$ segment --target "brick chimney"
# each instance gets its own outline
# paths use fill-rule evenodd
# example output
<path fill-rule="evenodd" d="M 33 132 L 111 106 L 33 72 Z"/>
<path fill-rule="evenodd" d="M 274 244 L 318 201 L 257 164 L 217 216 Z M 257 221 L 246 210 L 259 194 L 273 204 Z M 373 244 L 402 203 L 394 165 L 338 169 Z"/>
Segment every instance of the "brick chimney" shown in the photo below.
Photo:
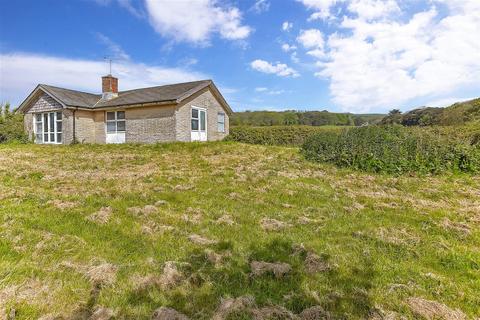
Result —
<path fill-rule="evenodd" d="M 118 96 L 118 78 L 114 77 L 110 74 L 109 75 L 103 76 L 102 79 L 102 99 L 107 100 L 113 99 L 114 98 Z"/>

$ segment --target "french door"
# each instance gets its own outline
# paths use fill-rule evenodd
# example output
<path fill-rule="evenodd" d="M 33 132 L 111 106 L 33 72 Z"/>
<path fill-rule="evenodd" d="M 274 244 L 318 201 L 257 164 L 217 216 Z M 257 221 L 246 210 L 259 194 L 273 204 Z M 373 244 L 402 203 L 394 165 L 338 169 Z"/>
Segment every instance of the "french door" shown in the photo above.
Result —
<path fill-rule="evenodd" d="M 207 114 L 206 109 L 197 107 L 192 107 L 191 112 L 191 141 L 207 141 Z"/>
<path fill-rule="evenodd" d="M 62 129 L 62 112 L 47 112 L 45 113 L 38 113 L 34 114 L 35 143 L 42 144 L 61 144 L 63 140 Z"/>

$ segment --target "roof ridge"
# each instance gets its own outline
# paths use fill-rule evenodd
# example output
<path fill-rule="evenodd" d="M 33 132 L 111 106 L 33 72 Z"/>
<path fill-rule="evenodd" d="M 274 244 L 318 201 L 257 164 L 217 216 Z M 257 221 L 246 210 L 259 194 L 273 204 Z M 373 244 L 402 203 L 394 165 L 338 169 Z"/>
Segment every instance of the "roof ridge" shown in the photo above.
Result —
<path fill-rule="evenodd" d="M 144 87 L 133 89 L 122 91 L 117 92 L 120 93 L 127 93 L 138 90 L 149 89 L 164 87 L 171 86 L 188 84 L 193 83 L 199 82 L 197 83 L 211 81 L 213 80 L 209 79 L 202 79 L 204 80 L 199 80 L 183 82 L 173 83 L 155 86 L 148 87 Z"/>
<path fill-rule="evenodd" d="M 101 96 L 101 94 L 97 94 L 83 91 L 72 89 L 59 87 L 51 85 L 43 84 L 39 84 L 39 86 L 44 87 L 48 87 L 58 89 L 64 90 L 77 92 L 80 93 L 92 95 L 97 96 Z"/>

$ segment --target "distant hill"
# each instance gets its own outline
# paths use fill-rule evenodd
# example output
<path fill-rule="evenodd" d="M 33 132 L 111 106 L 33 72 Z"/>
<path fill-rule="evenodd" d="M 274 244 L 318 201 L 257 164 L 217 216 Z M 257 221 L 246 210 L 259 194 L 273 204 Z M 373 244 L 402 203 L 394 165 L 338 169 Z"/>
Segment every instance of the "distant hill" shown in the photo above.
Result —
<path fill-rule="evenodd" d="M 434 108 L 430 107 L 418 108 L 410 111 L 403 114 L 399 113 L 391 113 L 384 118 L 380 123 L 383 124 L 390 124 L 395 123 L 407 126 L 418 126 L 441 125 L 457 125 L 464 124 L 475 121 L 480 121 L 480 98 L 472 100 L 456 103 L 448 107 L 442 108 Z"/>
<path fill-rule="evenodd" d="M 362 114 L 340 113 L 334 113 L 326 111 L 297 111 L 292 110 L 279 112 L 271 111 L 253 111 L 237 112 L 233 114 L 230 120 L 231 125 L 236 126 L 263 126 L 286 125 L 298 125 L 321 126 L 327 125 L 346 126 L 350 126 L 377 123 L 381 121 L 385 116 L 384 114 Z"/>

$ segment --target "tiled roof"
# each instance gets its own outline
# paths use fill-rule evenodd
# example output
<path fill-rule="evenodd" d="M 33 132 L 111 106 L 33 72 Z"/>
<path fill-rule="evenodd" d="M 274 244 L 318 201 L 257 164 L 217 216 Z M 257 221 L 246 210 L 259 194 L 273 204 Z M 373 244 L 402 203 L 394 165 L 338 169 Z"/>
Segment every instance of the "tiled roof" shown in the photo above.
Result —
<path fill-rule="evenodd" d="M 71 106 L 78 107 L 95 109 L 100 108 L 132 105 L 159 102 L 167 102 L 171 101 L 174 103 L 206 87 L 213 82 L 210 80 L 197 81 L 137 89 L 119 92 L 117 97 L 110 100 L 101 100 L 102 95 L 89 93 L 41 84 L 40 87 L 67 106 Z"/>

